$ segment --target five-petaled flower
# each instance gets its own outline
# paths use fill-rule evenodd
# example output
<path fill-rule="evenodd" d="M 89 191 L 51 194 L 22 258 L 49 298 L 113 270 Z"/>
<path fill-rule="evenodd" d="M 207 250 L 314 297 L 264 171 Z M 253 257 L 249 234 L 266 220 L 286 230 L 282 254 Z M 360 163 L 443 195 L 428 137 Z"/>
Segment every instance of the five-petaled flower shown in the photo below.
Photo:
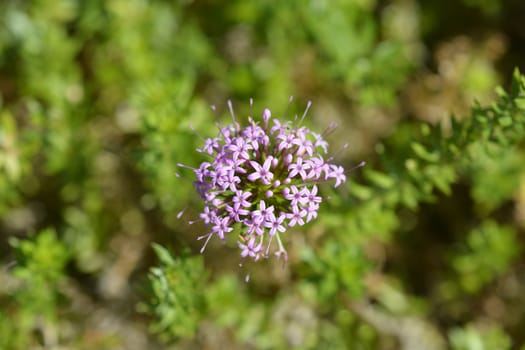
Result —
<path fill-rule="evenodd" d="M 323 199 L 318 193 L 318 183 L 335 180 L 334 188 L 339 186 L 347 180 L 345 168 L 332 163 L 333 157 L 324 158 L 328 145 L 321 134 L 316 133 L 301 125 L 303 118 L 290 122 L 284 122 L 272 117 L 269 109 L 265 109 L 260 123 L 248 117 L 248 126 L 242 128 L 235 120 L 229 125 L 220 129 L 217 137 L 205 139 L 203 147 L 197 150 L 211 158 L 193 170 L 196 176 L 195 187 L 204 201 L 204 209 L 199 218 L 210 228 L 208 232 L 198 238 L 206 239 L 201 251 L 205 249 L 210 239 L 215 236 L 224 241 L 230 232 L 238 231 L 238 240 L 237 244 L 241 251 L 240 256 L 256 261 L 272 252 L 277 256 L 288 257 L 281 238 L 289 227 L 301 226 L 316 218 Z"/>
<path fill-rule="evenodd" d="M 247 179 L 253 182 L 259 178 L 264 185 L 269 185 L 274 176 L 270 170 L 271 165 L 273 157 L 269 156 L 264 162 L 262 166 L 256 161 L 250 161 L 250 165 L 251 165 L 255 171 L 248 175 Z"/>

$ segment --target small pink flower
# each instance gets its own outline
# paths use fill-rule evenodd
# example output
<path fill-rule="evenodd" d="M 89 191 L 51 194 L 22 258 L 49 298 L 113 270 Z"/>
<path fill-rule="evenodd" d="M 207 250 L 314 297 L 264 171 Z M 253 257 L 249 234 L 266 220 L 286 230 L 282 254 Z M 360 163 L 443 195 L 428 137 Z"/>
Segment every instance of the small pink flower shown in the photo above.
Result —
<path fill-rule="evenodd" d="M 282 214 L 277 217 L 272 213 L 270 220 L 267 221 L 265 226 L 270 229 L 269 234 L 271 236 L 275 235 L 278 232 L 285 232 L 286 228 L 283 224 L 285 219 L 286 219 L 286 215 Z"/>
<path fill-rule="evenodd" d="M 270 166 L 272 161 L 272 157 L 268 157 L 262 166 L 257 162 L 255 161 L 250 161 L 251 166 L 252 166 L 255 171 L 248 176 L 248 180 L 252 181 L 252 182 L 258 179 L 261 179 L 261 182 L 266 185 L 270 184 L 270 183 L 274 176 L 270 171 Z"/>
<path fill-rule="evenodd" d="M 262 242 L 256 245 L 256 241 L 255 237 L 251 237 L 248 242 L 247 244 L 242 244 L 244 243 L 238 242 L 239 249 L 240 247 L 241 249 L 241 257 L 243 257 L 244 258 L 248 256 L 254 258 L 254 260 L 258 260 L 260 256 L 260 252 L 262 251 Z"/>

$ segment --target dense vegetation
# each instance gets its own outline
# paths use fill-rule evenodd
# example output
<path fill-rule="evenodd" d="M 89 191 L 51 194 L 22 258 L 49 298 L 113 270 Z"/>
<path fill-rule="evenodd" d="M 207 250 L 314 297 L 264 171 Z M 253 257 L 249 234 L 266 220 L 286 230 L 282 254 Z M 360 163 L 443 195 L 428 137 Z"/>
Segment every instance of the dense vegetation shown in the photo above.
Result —
<path fill-rule="evenodd" d="M 6 0 L 0 4 L 0 349 L 448 349 L 460 350 L 525 349 L 525 75 L 525 31 L 525 4 L 520 0 L 265 1 L 69 0 Z M 231 98 L 237 119 L 243 123 L 251 113 L 258 120 L 266 107 L 277 117 L 302 115 L 308 100 L 314 103 L 303 123 L 319 133 L 335 121 L 339 127 L 326 138 L 338 163 L 349 169 L 365 159 L 367 165 L 348 174 L 348 181 L 340 187 L 320 186 L 329 200 L 322 203 L 317 220 L 285 232 L 289 262 L 266 259 L 239 268 L 239 249 L 212 240 L 203 255 L 197 237 L 207 230 L 203 223 L 190 224 L 204 207 L 192 184 L 194 174 L 176 164 L 196 166 L 206 158 L 195 150 L 202 145 L 202 138 L 217 135 L 216 123 L 231 123 L 226 101 Z M 216 105 L 217 117 L 209 106 Z"/>

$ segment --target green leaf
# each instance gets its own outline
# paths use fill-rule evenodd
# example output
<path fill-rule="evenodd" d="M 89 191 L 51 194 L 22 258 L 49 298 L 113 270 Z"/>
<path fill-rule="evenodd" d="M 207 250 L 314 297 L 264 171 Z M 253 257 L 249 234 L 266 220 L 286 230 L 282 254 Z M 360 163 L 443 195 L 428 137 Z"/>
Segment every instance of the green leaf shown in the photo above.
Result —
<path fill-rule="evenodd" d="M 366 174 L 367 178 L 374 184 L 381 188 L 386 189 L 392 188 L 395 184 L 395 180 L 388 175 L 380 172 L 369 169 L 367 169 Z"/>

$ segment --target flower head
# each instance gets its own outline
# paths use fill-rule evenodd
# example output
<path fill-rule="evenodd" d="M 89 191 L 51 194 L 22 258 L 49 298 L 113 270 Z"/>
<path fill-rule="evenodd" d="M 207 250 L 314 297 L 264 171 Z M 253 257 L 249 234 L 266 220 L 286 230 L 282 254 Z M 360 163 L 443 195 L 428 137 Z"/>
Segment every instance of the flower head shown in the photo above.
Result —
<path fill-rule="evenodd" d="M 196 177 L 194 185 L 204 202 L 204 209 L 200 216 L 209 229 L 208 233 L 198 238 L 206 238 L 202 252 L 213 235 L 222 240 L 237 227 L 239 234 L 237 244 L 241 251 L 240 256 L 256 261 L 272 252 L 278 256 L 287 256 L 281 237 L 289 227 L 301 226 L 317 217 L 319 207 L 323 199 L 318 193 L 318 183 L 330 181 L 336 187 L 346 181 L 345 168 L 332 163 L 333 157 L 324 158 L 328 145 L 322 135 L 311 131 L 299 122 L 284 122 L 272 117 L 269 109 L 264 109 L 262 116 L 262 124 L 249 117 L 247 126 L 242 129 L 235 120 L 233 124 L 220 128 L 218 136 L 206 139 L 203 146 L 198 151 L 213 158 L 194 169 Z"/>

